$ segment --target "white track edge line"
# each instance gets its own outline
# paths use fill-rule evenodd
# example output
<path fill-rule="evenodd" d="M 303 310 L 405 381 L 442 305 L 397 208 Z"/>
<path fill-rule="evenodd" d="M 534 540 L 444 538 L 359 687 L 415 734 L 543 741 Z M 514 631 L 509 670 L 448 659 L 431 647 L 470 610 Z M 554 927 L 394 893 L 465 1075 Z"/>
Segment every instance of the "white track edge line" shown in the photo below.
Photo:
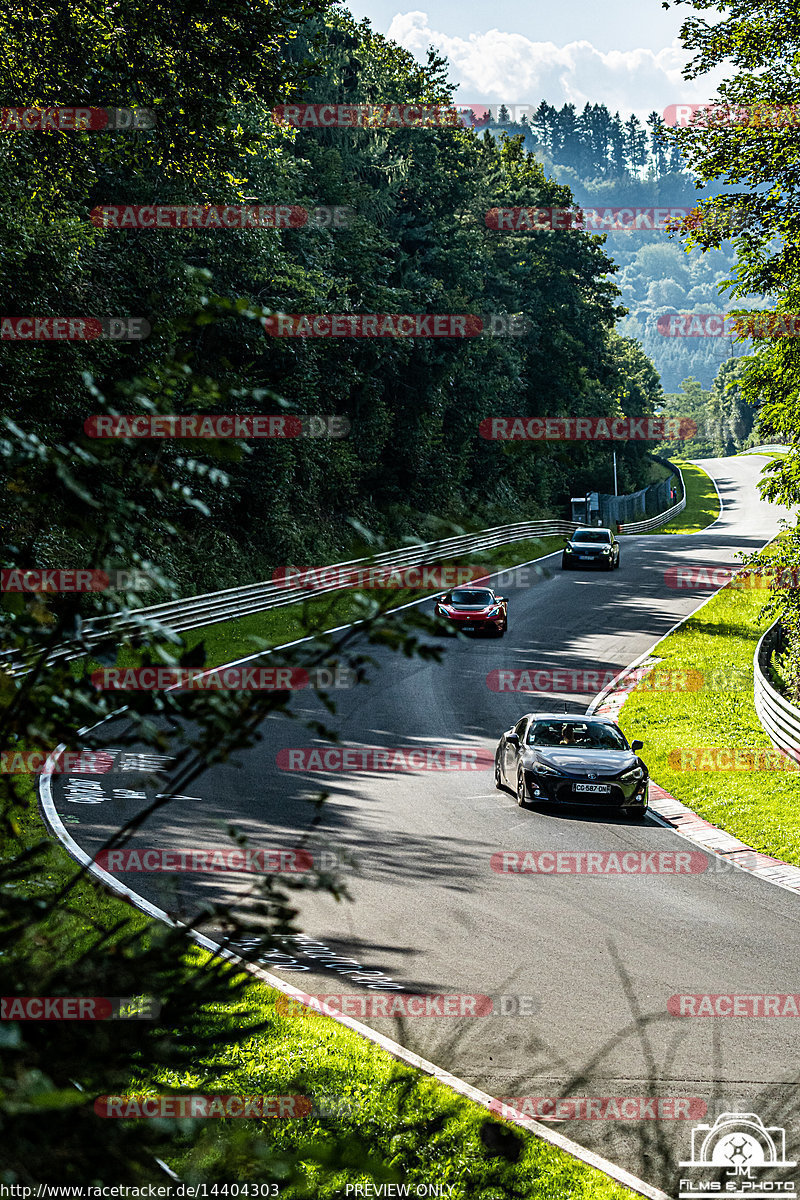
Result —
<path fill-rule="evenodd" d="M 51 784 L 54 762 L 66 748 L 63 743 L 50 754 L 40 777 L 39 800 L 46 825 L 70 855 L 113 892 L 124 897 L 136 908 L 173 928 L 184 928 L 193 941 L 216 956 L 224 958 L 238 965 L 274 989 L 301 1002 L 306 994 L 255 964 L 242 959 L 205 936 L 175 921 L 168 913 L 152 904 L 97 865 L 74 840 L 64 826 L 54 803 Z M 407 1049 L 392 1039 L 343 1014 L 328 1014 L 330 1018 L 379 1046 L 395 1058 L 431 1076 L 441 1084 L 492 1112 L 491 1105 L 498 1103 L 497 1099 Z M 604 1173 L 615 1181 L 650 1200 L 670 1200 L 668 1194 L 639 1179 L 628 1171 L 530 1118 L 509 1116 L 503 1118 L 589 1166 Z"/>

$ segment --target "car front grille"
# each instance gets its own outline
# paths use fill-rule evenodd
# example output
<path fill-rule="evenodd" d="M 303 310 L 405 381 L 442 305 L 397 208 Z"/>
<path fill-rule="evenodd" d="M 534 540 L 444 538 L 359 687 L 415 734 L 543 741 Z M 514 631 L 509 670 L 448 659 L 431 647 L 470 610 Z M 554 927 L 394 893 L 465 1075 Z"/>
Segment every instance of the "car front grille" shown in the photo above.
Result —
<path fill-rule="evenodd" d="M 593 793 L 573 792 L 572 787 L 574 780 L 566 780 L 562 781 L 555 781 L 551 794 L 557 803 L 612 807 L 618 807 L 625 803 L 625 794 L 621 786 L 609 780 L 611 788 L 610 793 Z M 596 781 L 582 780 L 576 782 L 594 782 Z M 595 782 L 605 782 L 599 780 Z"/>

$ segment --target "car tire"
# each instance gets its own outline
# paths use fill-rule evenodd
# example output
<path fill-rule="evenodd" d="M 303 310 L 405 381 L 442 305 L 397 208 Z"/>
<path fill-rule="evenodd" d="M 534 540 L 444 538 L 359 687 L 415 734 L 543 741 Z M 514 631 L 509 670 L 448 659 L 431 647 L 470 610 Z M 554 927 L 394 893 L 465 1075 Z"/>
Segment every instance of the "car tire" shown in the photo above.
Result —
<path fill-rule="evenodd" d="M 618 554 L 614 565 L 615 569 L 619 569 L 620 565 L 620 557 Z"/>
<path fill-rule="evenodd" d="M 525 793 L 524 775 L 521 769 L 518 769 L 517 776 L 517 787 L 516 789 L 517 803 L 519 807 L 523 808 L 527 807 L 527 799 Z"/>
<path fill-rule="evenodd" d="M 645 820 L 648 812 L 648 808 L 640 808 L 638 809 L 632 809 L 629 814 L 632 820 L 638 823 L 643 823 Z"/>
<path fill-rule="evenodd" d="M 564 570 L 570 569 L 570 563 L 562 557 L 561 564 L 561 569 Z"/>
<path fill-rule="evenodd" d="M 502 775 L 499 758 L 498 756 L 495 757 L 494 776 L 495 789 L 500 790 L 505 790 L 505 786 Z"/>

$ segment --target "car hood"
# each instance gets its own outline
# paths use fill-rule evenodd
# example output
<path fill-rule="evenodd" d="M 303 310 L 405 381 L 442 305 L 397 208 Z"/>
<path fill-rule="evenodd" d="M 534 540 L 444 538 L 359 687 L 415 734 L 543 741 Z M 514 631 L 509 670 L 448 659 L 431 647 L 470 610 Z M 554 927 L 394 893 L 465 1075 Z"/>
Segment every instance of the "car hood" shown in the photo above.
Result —
<path fill-rule="evenodd" d="M 595 750 L 565 747 L 526 748 L 526 761 L 534 767 L 537 760 L 567 773 L 581 775 L 595 773 L 599 776 L 614 776 L 641 764 L 636 755 L 629 751 Z"/>
<path fill-rule="evenodd" d="M 442 604 L 442 607 L 458 613 L 464 613 L 477 614 L 489 611 L 490 608 L 497 607 L 496 603 L 485 605 Z"/>

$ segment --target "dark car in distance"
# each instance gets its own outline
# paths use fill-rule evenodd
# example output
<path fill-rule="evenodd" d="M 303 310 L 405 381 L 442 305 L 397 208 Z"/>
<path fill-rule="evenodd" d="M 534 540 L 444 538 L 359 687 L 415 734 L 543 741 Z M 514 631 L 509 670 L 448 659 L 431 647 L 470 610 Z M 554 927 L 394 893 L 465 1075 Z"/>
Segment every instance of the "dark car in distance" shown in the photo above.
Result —
<path fill-rule="evenodd" d="M 496 595 L 490 588 L 468 586 L 455 587 L 436 599 L 435 615 L 444 618 L 455 628 L 465 633 L 488 633 L 501 638 L 506 632 L 508 623 L 507 608 L 507 598 Z"/>
<path fill-rule="evenodd" d="M 590 567 L 600 567 L 606 570 L 617 569 L 620 564 L 620 549 L 618 541 L 612 531 L 607 528 L 580 528 L 573 533 L 563 549 L 561 563 L 562 569 L 571 569 L 579 566 Z"/>
<path fill-rule="evenodd" d="M 495 783 L 498 790 L 508 786 L 515 790 L 520 808 L 530 803 L 577 805 L 614 808 L 640 820 L 644 819 L 648 806 L 649 771 L 636 752 L 643 747 L 641 740 L 629 743 L 617 725 L 607 717 L 533 713 L 525 716 L 501 736 L 495 755 Z"/>

